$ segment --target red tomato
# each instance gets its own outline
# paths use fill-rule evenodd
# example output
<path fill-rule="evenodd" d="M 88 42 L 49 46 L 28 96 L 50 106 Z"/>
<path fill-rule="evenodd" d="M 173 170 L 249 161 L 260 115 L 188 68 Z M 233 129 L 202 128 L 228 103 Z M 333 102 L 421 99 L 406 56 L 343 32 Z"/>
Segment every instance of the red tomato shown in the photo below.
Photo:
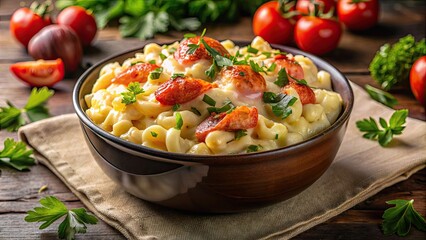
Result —
<path fill-rule="evenodd" d="M 60 25 L 67 25 L 75 31 L 79 38 L 83 46 L 89 46 L 95 37 L 97 31 L 97 27 L 96 22 L 94 17 L 82 7 L 78 6 L 72 6 L 66 8 L 60 12 L 57 18 L 57 23 Z"/>
<path fill-rule="evenodd" d="M 296 9 L 300 14 L 305 15 L 309 15 L 309 11 L 310 12 L 314 11 L 314 6 L 311 2 L 311 0 L 298 0 L 296 5 Z M 335 6 L 335 1 L 333 0 L 315 0 L 313 1 L 323 5 L 323 13 L 327 14 L 330 10 L 334 10 Z"/>
<path fill-rule="evenodd" d="M 412 92 L 417 100 L 426 108 L 426 100 L 425 96 L 426 88 L 426 56 L 423 56 L 416 60 L 411 68 L 410 73 L 410 84 Z"/>
<path fill-rule="evenodd" d="M 339 42 L 342 33 L 342 29 L 340 23 L 334 20 L 330 19 L 325 19 L 313 16 L 304 16 L 296 23 L 295 30 L 295 41 L 298 47 L 303 50 L 314 54 L 321 55 L 331 51 L 336 48 Z"/>
<path fill-rule="evenodd" d="M 43 18 L 42 16 L 38 15 L 28 8 L 20 8 L 14 12 L 10 20 L 10 31 L 12 36 L 17 40 L 25 47 L 27 47 L 29 42 L 33 36 L 39 32 L 43 28 L 50 24 L 51 24 L 50 18 Z"/>
<path fill-rule="evenodd" d="M 291 19 L 287 19 L 282 16 L 278 8 L 280 4 L 276 1 L 272 1 L 264 4 L 259 7 L 255 13 L 253 19 L 253 30 L 254 34 L 261 37 L 270 43 L 281 44 L 287 44 L 291 42 L 294 30 L 294 26 Z"/>
<path fill-rule="evenodd" d="M 372 27 L 377 24 L 378 20 L 379 12 L 379 4 L 378 0 L 368 0 L 370 1 L 362 0 L 339 0 L 337 6 L 338 17 L 341 22 L 350 30 L 364 30 Z"/>
<path fill-rule="evenodd" d="M 64 78 L 64 73 L 65 73 L 63 60 L 59 59 L 47 61 L 43 60 L 23 62 L 19 62 L 11 65 L 10 70 L 14 75 L 29 85 L 33 87 L 40 87 L 45 86 L 50 87 Z"/>

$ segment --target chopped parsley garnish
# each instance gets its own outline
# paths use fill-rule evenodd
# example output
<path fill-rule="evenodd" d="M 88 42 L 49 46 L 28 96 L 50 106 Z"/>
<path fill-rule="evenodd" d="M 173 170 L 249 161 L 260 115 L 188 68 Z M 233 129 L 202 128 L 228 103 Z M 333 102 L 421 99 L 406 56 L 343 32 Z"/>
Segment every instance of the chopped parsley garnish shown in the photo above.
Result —
<path fill-rule="evenodd" d="M 46 86 L 38 89 L 37 88 L 33 88 L 28 99 L 26 104 L 23 109 L 18 108 L 8 101 L 6 107 L 0 107 L 0 130 L 6 129 L 7 131 L 12 132 L 16 131 L 22 126 L 26 124 L 26 121 L 23 115 L 26 114 L 29 120 L 33 122 L 50 117 L 49 112 L 45 105 L 48 99 L 53 96 L 54 92 L 53 90 L 49 90 Z"/>
<path fill-rule="evenodd" d="M 235 105 L 229 100 L 225 100 L 227 101 L 224 101 L 224 105 L 223 106 L 219 108 L 215 107 L 208 107 L 207 109 L 210 114 L 214 112 L 215 113 L 220 113 L 225 112 L 229 113 L 233 111 L 235 109 Z"/>
<path fill-rule="evenodd" d="M 201 116 L 201 115 L 200 111 L 196 108 L 195 107 L 191 107 L 190 111 L 199 116 Z"/>
<path fill-rule="evenodd" d="M 378 140 L 379 144 L 384 147 L 390 143 L 394 135 L 400 135 L 405 128 L 404 124 L 408 115 L 408 109 L 402 109 L 400 110 L 396 110 L 392 115 L 389 121 L 389 125 L 383 118 L 379 118 L 380 126 L 384 129 L 380 129 L 377 124 L 376 120 L 371 117 L 368 119 L 364 119 L 356 122 L 356 125 L 361 132 L 366 132 L 362 137 L 373 140 Z"/>
<path fill-rule="evenodd" d="M 159 79 L 162 72 L 163 72 L 163 68 L 161 67 L 159 68 L 158 68 L 150 72 L 150 78 L 154 80 L 155 79 Z"/>
<path fill-rule="evenodd" d="M 386 209 L 382 216 L 383 220 L 382 227 L 383 233 L 386 235 L 394 234 L 395 233 L 399 236 L 406 236 L 410 231 L 412 225 L 414 225 L 418 230 L 426 232 L 426 221 L 414 208 L 413 204 L 414 200 L 413 199 L 409 200 L 398 199 L 394 200 L 386 201 L 387 204 L 391 204 L 396 206 Z"/>
<path fill-rule="evenodd" d="M 136 61 L 134 62 L 133 62 L 129 65 L 133 66 L 140 63 L 144 63 L 141 61 Z"/>
<path fill-rule="evenodd" d="M 367 84 L 366 86 L 365 84 L 365 88 L 367 92 L 370 96 L 373 99 L 387 106 L 393 108 L 396 104 L 397 106 L 398 102 L 396 98 L 392 95 L 389 93 L 373 87 Z"/>
<path fill-rule="evenodd" d="M 204 98 L 201 100 L 211 106 L 215 106 L 216 105 L 216 101 L 206 94 L 202 97 Z"/>
<path fill-rule="evenodd" d="M 275 134 L 275 139 L 278 139 L 279 135 L 280 134 Z"/>
<path fill-rule="evenodd" d="M 163 61 L 168 57 L 162 53 L 159 54 L 159 55 L 162 61 Z"/>
<path fill-rule="evenodd" d="M 270 52 L 262 52 L 263 56 L 264 55 L 268 58 L 270 58 L 272 53 Z"/>
<path fill-rule="evenodd" d="M 260 145 L 249 145 L 247 148 L 247 153 L 250 153 L 259 151 L 260 148 L 261 150 L 262 146 Z"/>
<path fill-rule="evenodd" d="M 235 140 L 238 140 L 243 137 L 247 135 L 247 130 L 241 129 L 239 131 L 238 129 L 235 133 Z"/>
<path fill-rule="evenodd" d="M 278 75 L 277 80 L 273 83 L 280 87 L 282 87 L 286 86 L 289 82 L 288 76 L 285 68 L 282 68 L 278 73 Z"/>
<path fill-rule="evenodd" d="M 232 61 L 228 58 L 224 56 L 223 56 L 213 48 L 208 45 L 204 40 L 205 39 L 200 38 L 200 41 L 204 46 L 208 52 L 212 57 L 215 61 L 216 65 L 220 67 L 228 66 L 232 66 L 233 65 Z"/>
<path fill-rule="evenodd" d="M 96 217 L 86 212 L 86 209 L 82 208 L 77 208 L 68 210 L 64 203 L 59 200 L 53 196 L 48 196 L 39 200 L 42 207 L 35 207 L 34 209 L 27 212 L 28 215 L 24 218 L 26 222 L 44 222 L 38 229 L 44 229 L 60 218 L 66 216 L 60 225 L 59 223 L 58 231 L 58 235 L 59 239 L 75 239 L 75 233 L 86 233 L 87 228 L 86 224 L 96 224 L 98 221 Z"/>
<path fill-rule="evenodd" d="M 245 76 L 245 73 L 242 71 L 240 71 L 239 74 L 241 76 Z"/>
<path fill-rule="evenodd" d="M 150 60 L 149 63 L 152 64 L 156 64 L 156 60 Z"/>
<path fill-rule="evenodd" d="M 307 81 L 304 79 L 298 79 L 290 75 L 287 76 L 289 76 L 294 80 L 295 80 L 297 84 L 302 85 L 306 85 L 307 87 Z"/>
<path fill-rule="evenodd" d="M 250 45 L 248 45 L 247 48 L 247 52 L 250 53 L 256 54 L 260 51 L 258 49 L 254 48 Z"/>
<path fill-rule="evenodd" d="M 150 133 L 152 137 L 156 137 L 159 135 L 155 132 L 151 131 Z"/>
<path fill-rule="evenodd" d="M 171 54 L 173 54 L 177 49 L 174 47 L 172 47 L 168 49 L 168 52 Z"/>
<path fill-rule="evenodd" d="M 280 119 L 284 119 L 287 117 L 292 113 L 292 109 L 289 107 L 291 106 L 296 102 L 297 98 L 290 95 L 287 95 L 282 93 L 276 94 L 272 92 L 264 92 L 263 95 L 263 102 L 269 104 L 272 108 L 272 112 L 273 112 L 275 116 L 282 118 Z"/>
<path fill-rule="evenodd" d="M 4 148 L 0 152 L 0 165 L 5 165 L 20 171 L 28 170 L 30 166 L 35 165 L 35 160 L 30 156 L 33 152 L 32 150 L 27 148 L 24 142 L 18 141 L 20 142 L 15 142 L 15 140 L 11 138 L 7 138 L 4 142 Z"/>
<path fill-rule="evenodd" d="M 250 66 L 254 71 L 259 73 L 261 72 L 265 73 L 267 72 L 263 69 L 264 68 L 260 66 L 252 60 L 249 61 Z"/>
<path fill-rule="evenodd" d="M 268 69 L 266 70 L 269 72 L 273 72 L 276 68 L 277 64 L 276 66 L 276 63 L 272 63 Z"/>
<path fill-rule="evenodd" d="M 132 82 L 128 85 L 127 90 L 127 92 L 125 92 L 121 93 L 122 97 L 122 103 L 123 103 L 127 105 L 136 102 L 136 96 L 139 94 L 144 93 L 144 89 L 142 88 L 139 82 Z"/>
<path fill-rule="evenodd" d="M 195 53 L 195 52 L 199 47 L 201 45 L 197 44 L 188 44 L 187 47 L 188 45 L 188 49 L 186 53 L 186 54 L 190 54 L 190 55 Z"/>
<path fill-rule="evenodd" d="M 175 116 L 176 124 L 175 129 L 180 130 L 181 130 L 181 129 L 183 125 L 183 120 L 181 114 L 178 112 L 176 112 Z"/>
<path fill-rule="evenodd" d="M 176 111 L 180 108 L 180 104 L 174 104 L 172 107 L 172 111 Z"/>
<path fill-rule="evenodd" d="M 213 64 L 205 71 L 205 73 L 209 78 L 213 79 L 215 77 L 216 73 L 216 67 L 217 69 L 215 62 L 215 60 L 213 60 Z"/>
<path fill-rule="evenodd" d="M 171 77 L 171 79 L 174 79 L 180 77 L 185 77 L 184 73 L 173 73 Z"/>

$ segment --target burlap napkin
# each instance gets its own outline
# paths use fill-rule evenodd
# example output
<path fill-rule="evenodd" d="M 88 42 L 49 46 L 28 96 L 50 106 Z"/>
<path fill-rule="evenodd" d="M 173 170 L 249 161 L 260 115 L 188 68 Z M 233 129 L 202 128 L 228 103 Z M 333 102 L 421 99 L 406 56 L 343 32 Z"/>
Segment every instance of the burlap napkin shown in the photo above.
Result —
<path fill-rule="evenodd" d="M 371 100 L 360 87 L 353 85 L 356 100 L 353 111 L 343 143 L 333 164 L 319 180 L 306 190 L 294 198 L 268 207 L 260 208 L 254 211 L 236 214 L 210 215 L 183 213 L 151 204 L 132 196 L 110 180 L 101 170 L 92 157 L 83 138 L 77 117 L 73 114 L 56 117 L 35 123 L 21 128 L 20 137 L 35 149 L 35 156 L 40 163 L 45 165 L 61 179 L 81 200 L 86 206 L 100 218 L 117 229 L 128 239 L 259 239 L 290 238 L 341 213 L 385 188 L 405 179 L 426 166 L 426 123 L 413 119 L 407 119 L 407 127 L 402 135 L 398 136 L 387 148 L 381 148 L 377 142 L 364 139 L 355 126 L 355 121 L 372 116 L 389 118 L 393 111 Z"/>

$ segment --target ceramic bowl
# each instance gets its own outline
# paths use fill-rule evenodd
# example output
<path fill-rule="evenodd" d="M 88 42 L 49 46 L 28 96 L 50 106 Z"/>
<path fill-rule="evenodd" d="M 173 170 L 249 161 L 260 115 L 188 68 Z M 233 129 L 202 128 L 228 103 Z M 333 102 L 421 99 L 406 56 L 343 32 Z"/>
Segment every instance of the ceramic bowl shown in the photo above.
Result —
<path fill-rule="evenodd" d="M 161 205 L 173 208 L 197 212 L 209 212 L 216 213 L 245 211 L 288 199 L 296 195 L 314 183 L 327 169 L 335 157 L 344 136 L 354 100 L 353 93 L 349 83 L 345 76 L 334 67 L 320 58 L 296 49 L 273 44 L 273 48 L 295 54 L 300 54 L 308 57 L 321 69 L 331 73 L 333 90 L 341 94 L 343 101 L 343 109 L 337 120 L 328 128 L 319 134 L 303 142 L 290 146 L 274 150 L 249 154 L 227 155 L 195 155 L 171 153 L 142 146 L 119 138 L 105 131 L 92 122 L 85 113 L 87 107 L 84 100 L 84 96 L 90 93 L 93 85 L 98 77 L 100 70 L 105 64 L 116 61 L 121 63 L 126 59 L 134 56 L 136 52 L 141 52 L 142 48 L 134 49 L 106 59 L 96 64 L 86 71 L 79 79 L 74 89 L 73 96 L 73 103 L 89 147 L 99 166 L 109 177 L 129 193 L 142 199 Z M 250 42 L 235 42 L 241 46 L 246 46 Z"/>

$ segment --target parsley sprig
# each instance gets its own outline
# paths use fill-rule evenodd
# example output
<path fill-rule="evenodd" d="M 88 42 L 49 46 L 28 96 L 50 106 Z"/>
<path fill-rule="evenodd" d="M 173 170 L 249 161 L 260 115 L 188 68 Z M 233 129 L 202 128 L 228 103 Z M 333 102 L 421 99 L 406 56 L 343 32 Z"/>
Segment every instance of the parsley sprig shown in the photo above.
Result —
<path fill-rule="evenodd" d="M 28 170 L 30 166 L 35 165 L 35 161 L 30 155 L 34 152 L 27 148 L 24 142 L 19 141 L 19 142 L 14 141 L 14 139 L 9 138 L 5 140 L 3 150 L 0 151 L 0 164 L 8 166 L 20 171 Z"/>
<path fill-rule="evenodd" d="M 290 83 L 289 82 L 288 75 L 285 68 L 283 68 L 279 70 L 277 80 L 273 82 L 275 83 L 274 84 L 278 85 L 276 86 L 283 87 Z"/>
<path fill-rule="evenodd" d="M 366 132 L 362 137 L 373 140 L 377 140 L 381 146 L 385 146 L 389 144 L 393 138 L 394 135 L 400 135 L 405 128 L 404 124 L 408 115 L 408 109 L 402 109 L 394 112 L 390 118 L 389 125 L 383 118 L 379 118 L 380 126 L 384 129 L 380 129 L 377 124 L 376 120 L 371 117 L 368 119 L 364 119 L 356 122 L 356 125 L 361 132 Z"/>
<path fill-rule="evenodd" d="M 387 106 L 393 108 L 396 104 L 397 106 L 398 102 L 396 98 L 392 95 L 389 93 L 376 88 L 371 86 L 367 84 L 366 86 L 365 84 L 365 88 L 367 92 L 370 96 L 373 99 Z"/>
<path fill-rule="evenodd" d="M 426 222 L 424 218 L 414 209 L 413 204 L 414 200 L 408 200 L 397 199 L 385 202 L 388 204 L 394 204 L 395 206 L 386 210 L 382 216 L 383 220 L 382 227 L 384 234 L 388 235 L 396 233 L 399 236 L 406 236 L 409 232 L 411 228 L 412 223 L 418 230 L 426 232 Z"/>
<path fill-rule="evenodd" d="M 48 110 L 45 106 L 45 104 L 50 97 L 54 95 L 54 90 L 50 90 L 46 87 L 44 87 L 39 89 L 33 88 L 27 101 L 27 104 L 22 109 L 18 108 L 7 100 L 7 107 L 0 107 L 0 130 L 5 129 L 10 132 L 14 132 L 27 123 L 26 119 L 24 117 L 24 113 L 28 118 L 32 122 L 33 122 L 50 117 Z"/>
<path fill-rule="evenodd" d="M 263 95 L 263 101 L 268 104 L 272 107 L 272 111 L 274 115 L 283 119 L 287 118 L 292 112 L 291 106 L 296 102 L 297 98 L 290 95 L 287 95 L 282 93 L 276 94 L 272 92 L 264 92 Z"/>
<path fill-rule="evenodd" d="M 27 211 L 28 215 L 25 217 L 25 221 L 30 222 L 45 222 L 38 229 L 44 229 L 51 225 L 55 221 L 64 216 L 65 218 L 58 228 L 58 235 L 60 239 L 75 239 L 75 233 L 86 233 L 86 224 L 96 224 L 98 221 L 96 217 L 86 212 L 86 209 L 82 208 L 77 208 L 68 210 L 64 203 L 59 200 L 53 196 L 48 196 L 39 200 L 42 207 L 35 207 L 34 210 Z"/>
<path fill-rule="evenodd" d="M 128 86 L 126 92 L 121 93 L 122 97 L 122 103 L 126 104 L 127 105 L 136 102 L 136 96 L 139 94 L 144 93 L 144 89 L 142 88 L 141 87 L 139 82 L 131 82 Z"/>

